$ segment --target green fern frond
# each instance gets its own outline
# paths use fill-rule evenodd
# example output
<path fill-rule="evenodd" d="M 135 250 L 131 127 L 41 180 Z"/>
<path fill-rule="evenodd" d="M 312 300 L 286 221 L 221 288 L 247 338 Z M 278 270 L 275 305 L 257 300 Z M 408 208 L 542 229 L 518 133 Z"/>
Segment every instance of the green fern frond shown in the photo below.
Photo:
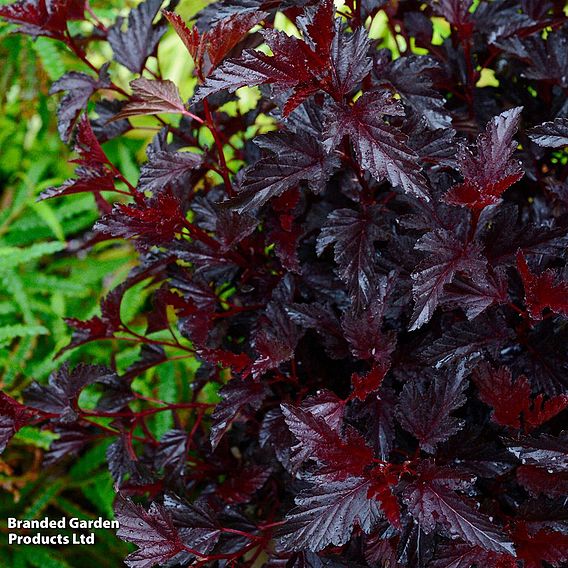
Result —
<path fill-rule="evenodd" d="M 59 479 L 46 486 L 42 487 L 31 504 L 25 510 L 22 518 L 29 519 L 35 519 L 41 517 L 44 510 L 48 507 L 51 502 L 63 489 L 65 485 L 65 481 L 63 479 Z"/>
<path fill-rule="evenodd" d="M 10 341 L 16 338 L 43 335 L 50 333 L 45 327 L 41 325 L 19 324 L 14 324 L 0 327 L 0 344 Z"/>
<path fill-rule="evenodd" d="M 63 75 L 65 71 L 65 67 L 58 49 L 56 43 L 52 40 L 40 36 L 32 45 L 34 50 L 38 56 L 47 74 L 52 81 L 56 80 Z"/>
<path fill-rule="evenodd" d="M 35 546 L 31 547 L 22 547 L 21 552 L 25 557 L 28 563 L 35 568 L 71 568 L 71 566 L 61 558 L 55 556 L 56 553 L 51 551 L 47 548 L 40 546 Z"/>
<path fill-rule="evenodd" d="M 4 272 L 22 264 L 26 264 L 39 259 L 44 256 L 53 254 L 61 251 L 66 248 L 66 244 L 61 242 L 44 242 L 37 243 L 25 248 L 11 247 L 0 247 L 0 272 Z"/>

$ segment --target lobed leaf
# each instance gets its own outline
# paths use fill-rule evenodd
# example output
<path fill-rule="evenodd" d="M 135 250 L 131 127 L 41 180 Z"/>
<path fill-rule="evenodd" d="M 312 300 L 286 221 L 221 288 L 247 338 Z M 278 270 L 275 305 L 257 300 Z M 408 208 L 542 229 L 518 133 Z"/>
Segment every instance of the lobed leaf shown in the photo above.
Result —
<path fill-rule="evenodd" d="M 168 561 L 184 549 L 179 533 L 174 526 L 167 510 L 161 505 L 153 503 L 147 512 L 143 507 L 119 495 L 116 500 L 115 509 L 116 518 L 121 525 L 116 534 L 122 539 L 133 543 L 140 548 L 128 556 L 125 561 L 130 568 L 150 568 Z"/>
<path fill-rule="evenodd" d="M 334 481 L 315 484 L 296 498 L 296 506 L 287 517 L 287 521 L 280 533 L 280 543 L 285 550 L 298 550 L 307 549 L 316 552 L 330 545 L 340 546 L 346 543 L 355 527 L 360 527 L 367 535 L 380 518 L 379 508 L 376 500 L 367 498 L 371 482 L 365 478 L 351 477 L 341 482 Z"/>
<path fill-rule="evenodd" d="M 429 453 L 434 453 L 437 445 L 454 435 L 464 426 L 463 421 L 450 414 L 465 404 L 466 400 L 465 392 L 467 385 L 465 369 L 462 364 L 456 372 L 448 371 L 435 377 L 427 387 L 422 386 L 414 382 L 405 383 L 397 411 L 398 418 L 402 426 L 418 440 L 421 448 Z"/>
<path fill-rule="evenodd" d="M 545 123 L 533 128 L 529 133 L 529 137 L 540 146 L 545 147 L 558 148 L 568 145 L 568 119 L 564 118 L 556 118 L 554 121 Z"/>
<path fill-rule="evenodd" d="M 187 114 L 185 107 L 180 97 L 177 86 L 172 82 L 168 80 L 149 80 L 143 77 L 141 77 L 131 82 L 133 93 L 131 98 L 118 114 L 113 117 L 114 121 L 119 120 L 133 116 L 164 113 Z"/>
<path fill-rule="evenodd" d="M 421 172 L 416 153 L 408 146 L 406 135 L 385 120 L 385 116 L 404 116 L 404 111 L 388 91 L 379 90 L 365 93 L 350 107 L 333 104 L 327 108 L 324 144 L 328 151 L 332 151 L 341 143 L 345 136 L 349 136 L 360 165 L 379 180 L 387 178 L 393 186 L 399 186 L 405 191 L 424 200 L 429 201 L 429 192 L 426 181 Z"/>
<path fill-rule="evenodd" d="M 466 206 L 475 211 L 479 211 L 492 204 L 498 203 L 505 190 L 522 178 L 524 174 L 518 162 L 513 160 L 512 156 L 517 145 L 513 137 L 519 126 L 522 107 L 516 107 L 502 113 L 490 121 L 487 125 L 485 133 L 479 135 L 477 139 L 475 156 L 466 146 L 461 146 L 458 156 L 459 170 L 464 179 L 463 183 L 454 186 L 444 197 L 447 202 L 455 205 Z"/>
<path fill-rule="evenodd" d="M 410 485 L 404 492 L 404 499 L 412 515 L 427 533 L 433 531 L 438 523 L 442 524 L 450 533 L 454 537 L 458 537 L 473 546 L 478 546 L 485 550 L 515 556 L 515 550 L 513 544 L 501 530 L 494 524 L 490 518 L 475 509 L 463 498 L 458 495 L 451 487 L 452 482 L 429 472 L 418 483 Z"/>
<path fill-rule="evenodd" d="M 113 50 L 116 60 L 134 73 L 141 73 L 148 57 L 154 54 L 160 40 L 168 28 L 163 20 L 153 23 L 163 2 L 162 0 L 145 0 L 129 12 L 126 31 L 122 29 L 125 18 L 119 17 L 113 26 L 108 29 L 108 41 Z"/>

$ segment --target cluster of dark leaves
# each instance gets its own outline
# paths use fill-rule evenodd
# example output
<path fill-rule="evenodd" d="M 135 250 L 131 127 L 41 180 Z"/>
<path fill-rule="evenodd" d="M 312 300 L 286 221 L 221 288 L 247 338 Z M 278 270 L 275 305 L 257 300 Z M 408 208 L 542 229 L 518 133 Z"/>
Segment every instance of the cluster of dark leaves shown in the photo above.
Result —
<path fill-rule="evenodd" d="M 3 446 L 23 424 L 42 419 L 60 435 L 46 456 L 49 464 L 81 450 L 101 431 L 85 419 L 78 401 L 83 387 L 96 384 L 102 392 L 98 412 L 114 418 L 108 460 L 119 490 L 116 509 L 121 537 L 140 547 L 126 562 L 139 568 L 163 565 L 302 567 L 560 567 L 568 564 L 568 433 L 563 429 L 568 403 L 568 153 L 568 21 L 562 0 L 481 0 L 473 10 L 472 0 L 347 1 L 339 18 L 332 1 L 223 0 L 203 9 L 194 28 L 170 10 L 157 18 L 160 1 L 146 0 L 108 31 L 96 29 L 92 39 L 109 41 L 117 63 L 141 74 L 170 21 L 195 63 L 199 86 L 187 105 L 172 82 L 141 77 L 132 82 L 133 95 L 127 100 L 112 86 L 106 65 L 97 75 L 69 73 L 52 90 L 65 92 L 58 115 L 65 140 L 75 131 L 77 177 L 44 197 L 92 191 L 102 211 L 92 239 L 133 239 L 141 264 L 101 304 L 101 315 L 86 321 L 68 320 L 75 332 L 71 346 L 127 332 L 120 318 L 121 299 L 130 287 L 148 279 L 155 285 L 141 360 L 123 376 L 99 367 L 62 368 L 47 386 L 32 386 L 23 405 L 5 396 L 1 402 L 0 441 Z M 141 444 L 132 433 L 144 420 L 131 407 L 133 377 L 168 358 L 151 335 L 170 326 L 168 310 L 201 363 L 193 385 L 194 403 L 206 383 L 222 383 L 220 404 L 161 437 Z M 100 144 L 131 129 L 130 116 L 160 113 L 181 114 L 179 126 L 165 126 L 153 141 L 130 202 L 111 205 L 101 193 L 125 190 L 124 179 L 106 157 Z M 22 0 L 0 9 L 0 14 L 29 34 L 66 37 L 66 20 L 83 15 L 80 2 Z M 278 129 L 236 146 L 236 157 L 247 165 L 237 174 L 228 168 L 220 148 L 257 128 L 260 114 L 272 116 Z M 400 45 L 398 59 L 369 38 L 365 26 L 382 9 Z M 262 98 L 256 110 L 232 116 L 218 109 L 244 86 L 260 86 Z M 271 25 L 278 10 L 294 22 L 302 37 L 288 36 Z M 431 18 L 445 18 L 452 30 L 442 42 L 436 40 Z M 95 118 L 79 117 L 96 92 Z M 216 146 L 200 144 L 202 129 L 211 130 Z M 487 75 L 493 75 L 499 86 L 482 86 Z"/>

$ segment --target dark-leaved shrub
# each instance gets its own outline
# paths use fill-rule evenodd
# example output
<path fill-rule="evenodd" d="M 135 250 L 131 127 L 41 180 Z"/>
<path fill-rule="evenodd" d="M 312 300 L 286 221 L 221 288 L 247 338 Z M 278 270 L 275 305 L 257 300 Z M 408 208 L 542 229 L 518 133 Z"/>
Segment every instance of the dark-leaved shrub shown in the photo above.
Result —
<path fill-rule="evenodd" d="M 160 0 L 146 0 L 107 28 L 82 0 L 23 0 L 0 8 L 0 14 L 24 33 L 60 39 L 91 69 L 64 75 L 51 88 L 61 95 L 58 112 L 60 134 L 77 151 L 75 178 L 42 194 L 45 199 L 89 191 L 97 202 L 101 216 L 80 247 L 115 238 L 133 241 L 140 261 L 102 302 L 99 316 L 67 320 L 75 332 L 69 348 L 92 341 L 110 340 L 140 347 L 138 360 L 122 373 L 114 366 L 63 366 L 46 385 L 33 384 L 22 403 L 3 395 L 0 428 L 2 446 L 22 425 L 39 422 L 59 435 L 44 458 L 48 465 L 77 454 L 103 437 L 113 440 L 106 455 L 117 489 L 118 536 L 139 546 L 126 560 L 129 566 L 403 567 L 458 568 L 567 566 L 568 558 L 568 435 L 563 429 L 568 403 L 568 272 L 566 254 L 568 230 L 568 22 L 564 0 L 467 0 L 333 1 L 221 0 L 203 9 L 193 27 Z M 177 56 L 194 60 L 196 90 L 186 102 L 175 83 L 163 77 L 156 56 L 169 24 L 181 39 Z M 104 144 L 119 136 L 142 135 L 155 130 L 136 187 L 105 155 Z M 175 359 L 200 362 L 187 368 L 185 395 L 166 402 L 137 388 L 137 378 Z M 126 321 L 120 304 L 126 293 L 140 285 L 152 290 L 143 323 Z M 89 44 L 107 41 L 114 59 L 99 66 L 89 59 Z M 163 412 L 173 415 L 174 428 L 156 437 L 150 420 Z M 95 393 L 95 405 L 81 403 L 84 391 Z M 128 89 L 121 81 L 130 72 L 135 76 Z"/>

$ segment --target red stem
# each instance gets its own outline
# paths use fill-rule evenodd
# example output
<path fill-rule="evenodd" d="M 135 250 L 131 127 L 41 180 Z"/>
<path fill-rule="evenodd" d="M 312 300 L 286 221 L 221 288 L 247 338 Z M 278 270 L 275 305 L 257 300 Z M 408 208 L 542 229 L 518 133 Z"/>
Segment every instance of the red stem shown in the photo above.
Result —
<path fill-rule="evenodd" d="M 234 197 L 234 191 L 230 178 L 229 171 L 224 154 L 223 145 L 213 119 L 208 102 L 205 98 L 203 102 L 204 110 L 206 118 L 206 124 L 213 136 L 217 150 L 219 160 L 219 164 L 221 168 L 221 174 L 223 178 L 226 190 L 229 197 Z"/>

